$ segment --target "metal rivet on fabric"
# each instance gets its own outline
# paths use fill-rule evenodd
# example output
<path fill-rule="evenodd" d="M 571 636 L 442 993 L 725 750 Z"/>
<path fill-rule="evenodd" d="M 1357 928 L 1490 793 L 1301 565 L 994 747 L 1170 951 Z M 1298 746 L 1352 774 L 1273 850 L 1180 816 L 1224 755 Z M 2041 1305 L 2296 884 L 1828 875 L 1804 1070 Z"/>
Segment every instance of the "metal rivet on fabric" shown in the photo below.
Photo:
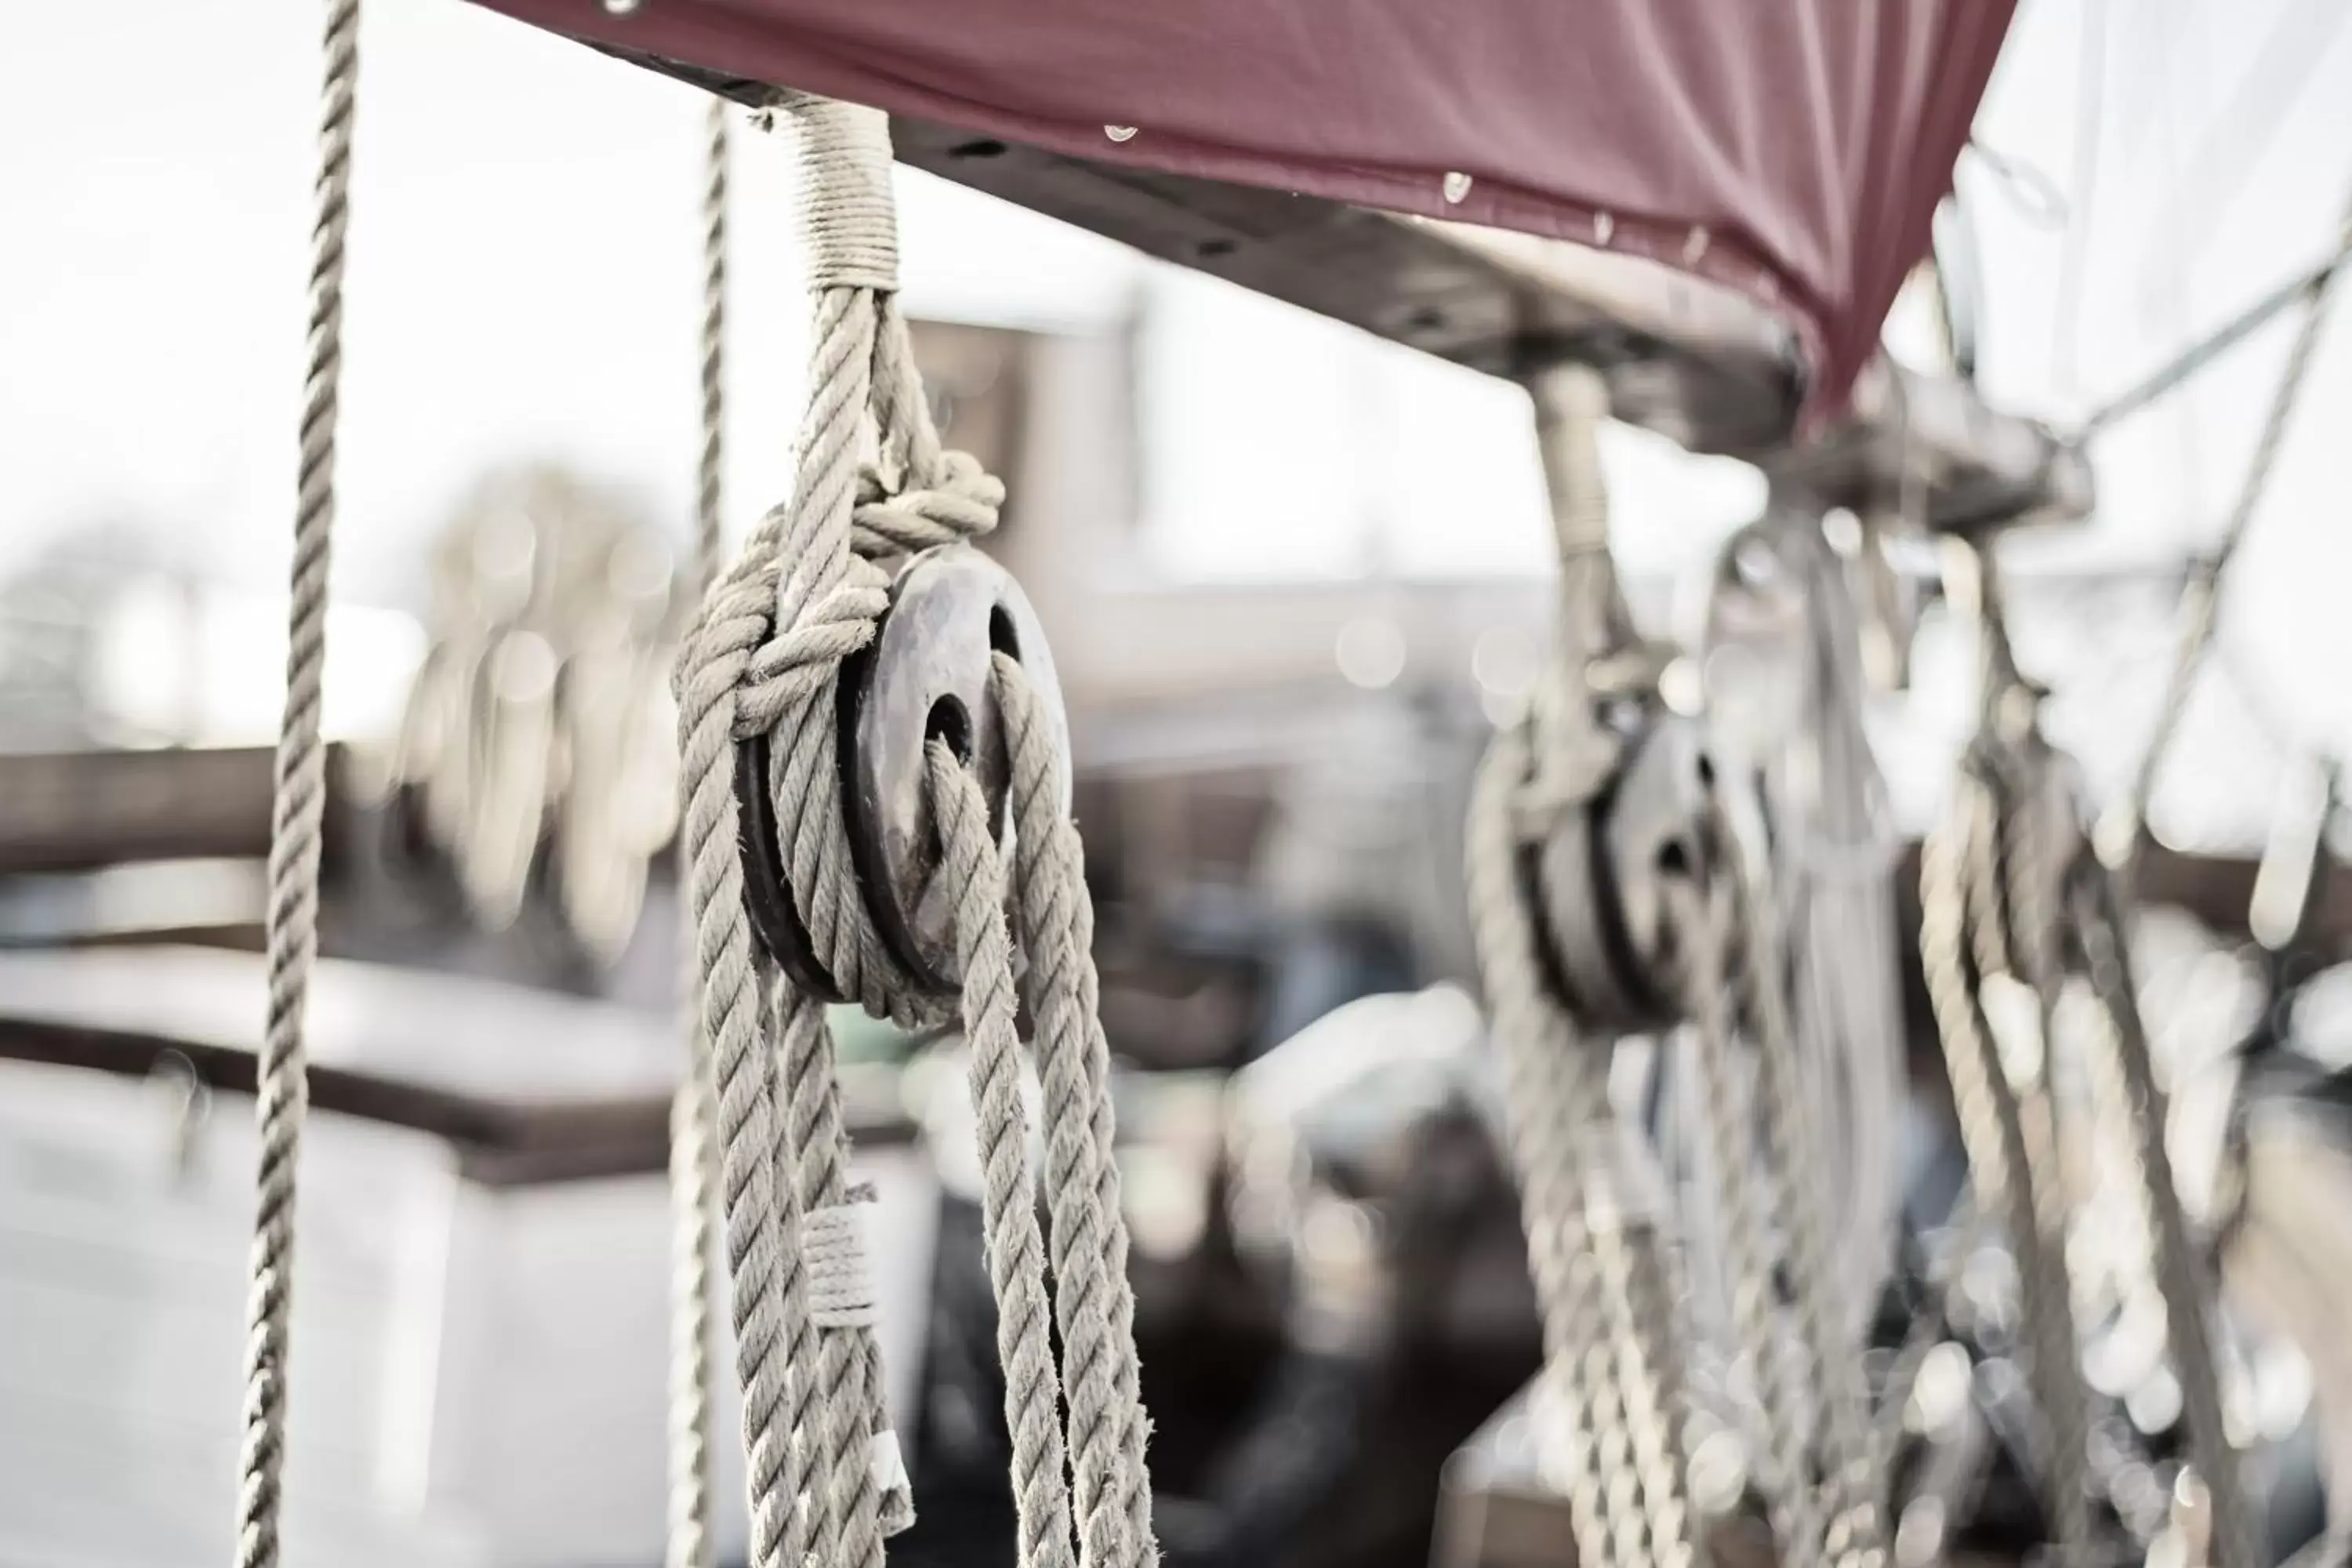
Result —
<path fill-rule="evenodd" d="M 1596 244 L 1605 247 L 1612 243 L 1614 230 L 1614 216 L 1605 210 L 1594 213 L 1592 227 Z"/>
<path fill-rule="evenodd" d="M 1137 127 L 1106 124 L 1103 129 L 1108 139 L 1115 143 L 1124 143 L 1132 140 L 1138 133 Z"/>
<path fill-rule="evenodd" d="M 1683 258 L 1686 264 L 1694 264 L 1704 256 L 1710 243 L 1710 234 L 1705 226 L 1698 226 L 1690 230 L 1683 249 Z"/>
<path fill-rule="evenodd" d="M 1465 198 L 1472 187 L 1473 178 L 1470 174 L 1459 172 L 1449 172 L 1444 176 L 1443 192 L 1445 200 L 1450 204 L 1458 204 Z"/>

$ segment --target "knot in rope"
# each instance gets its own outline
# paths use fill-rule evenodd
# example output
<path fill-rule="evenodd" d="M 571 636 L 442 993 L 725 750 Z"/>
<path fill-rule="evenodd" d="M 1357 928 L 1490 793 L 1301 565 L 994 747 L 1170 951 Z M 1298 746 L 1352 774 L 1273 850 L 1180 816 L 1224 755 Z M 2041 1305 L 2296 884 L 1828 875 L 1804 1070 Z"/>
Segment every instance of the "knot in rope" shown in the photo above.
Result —
<path fill-rule="evenodd" d="M 746 599 L 759 599 L 760 623 L 768 633 L 750 653 L 738 683 L 734 732 L 737 739 L 775 731 L 788 710 L 814 698 L 835 679 L 843 661 L 872 642 L 888 602 L 887 579 L 880 568 L 864 557 L 852 557 L 842 580 L 814 602 L 796 623 L 778 627 L 772 619 L 772 587 L 782 574 L 772 564 L 751 574 Z"/>
<path fill-rule="evenodd" d="M 919 482 L 893 491 L 872 465 L 862 470 L 853 518 L 853 548 L 868 558 L 902 554 L 982 536 L 995 529 L 1005 487 L 967 452 L 940 451 L 936 470 Z"/>

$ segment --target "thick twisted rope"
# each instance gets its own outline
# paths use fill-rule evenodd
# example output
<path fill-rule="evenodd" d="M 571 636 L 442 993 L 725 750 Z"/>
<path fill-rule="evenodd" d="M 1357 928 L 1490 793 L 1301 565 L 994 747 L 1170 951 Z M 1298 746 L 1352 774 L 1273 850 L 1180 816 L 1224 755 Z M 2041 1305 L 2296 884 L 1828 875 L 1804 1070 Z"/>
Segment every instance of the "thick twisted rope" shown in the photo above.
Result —
<path fill-rule="evenodd" d="M 1928 837 L 1921 849 L 1922 959 L 1979 1213 L 2004 1212 L 2015 1251 L 2032 1349 L 2031 1373 L 2052 1436 L 2046 1459 L 2046 1489 L 2063 1553 L 2071 1564 L 2086 1563 L 2091 1550 L 2091 1521 L 2081 1470 L 2086 1459 L 2069 1442 L 2081 1436 L 2084 1397 L 2063 1274 L 2063 1212 L 2040 1204 L 2018 1102 L 1980 1008 L 1970 950 L 1973 920 L 1969 867 L 1979 859 L 1985 837 L 1992 831 L 1991 807 L 1981 784 L 1964 773 L 1950 821 Z M 2061 1224 L 2055 1252 L 2042 1226 L 2053 1217 Z"/>
<path fill-rule="evenodd" d="M 2055 869 L 2036 773 L 1995 752 L 1977 759 L 1982 775 L 1972 793 L 1978 816 L 1966 870 L 1979 1022 L 1986 1027 L 2003 1085 L 2010 1088 L 2035 1226 L 2019 1235 L 2024 1312 L 2034 1350 L 2033 1376 L 2048 1441 L 2047 1467 L 2063 1531 L 2071 1527 L 2089 1532 L 2088 1388 L 2081 1373 L 2079 1339 L 2073 1311 L 2068 1246 L 2071 1208 L 2061 1150 L 2058 1100 L 2048 1070 L 2056 994 L 2056 930 L 2051 895 Z M 2032 1002 L 2002 1011 L 2000 1029 L 1983 1005 L 1987 986 L 2003 975 Z M 1989 621 L 1989 640 L 2000 649 L 2000 666 L 2008 668 L 2005 635 L 1997 616 Z M 2000 1049 L 2001 1030 L 2031 1032 L 2014 1052 Z M 2025 696 L 2025 689 L 2013 684 L 1991 688 L 2004 703 Z M 2011 1056 L 2032 1069 L 2011 1086 Z M 2083 1517 L 2072 1527 L 2065 1518 L 2077 1510 Z"/>
<path fill-rule="evenodd" d="M 1822 1563 L 1827 1526 L 1811 1474 L 1810 1437 L 1801 1415 L 1811 1397 L 1804 1369 L 1785 1341 L 1762 1235 L 1760 1211 L 1779 1206 L 1774 1166 L 1757 1167 L 1749 1105 L 1736 1091 L 1733 983 L 1725 941 L 1731 917 L 1721 902 L 1687 888 L 1677 902 L 1678 928 L 1685 936 L 1685 982 L 1718 1222 L 1732 1291 L 1735 1368 L 1744 1364 L 1752 1381 L 1751 1421 L 1760 1419 L 1767 1464 L 1758 1467 L 1784 1560 L 1798 1568 Z"/>
<path fill-rule="evenodd" d="M 1118 1174 L 1113 1156 L 1114 1134 L 1108 1046 L 1098 1017 L 1099 981 L 1091 954 L 1094 915 L 1084 880 L 1083 847 L 1065 808 L 1067 780 L 1057 732 L 1018 664 L 1001 651 L 993 659 L 992 690 L 1004 726 L 1014 836 L 1016 915 L 1022 947 L 1030 961 L 1022 989 L 1035 1025 L 1034 1044 L 1048 1137 L 1045 1152 L 1052 1254 L 1081 1558 L 1089 1567 L 1139 1568 L 1155 1558 L 1144 1457 L 1150 1430 L 1140 1397 Z"/>
<path fill-rule="evenodd" d="M 1608 1441 L 1622 1451 L 1638 1489 L 1639 1510 L 1621 1514 L 1621 1523 L 1641 1525 L 1641 1538 L 1620 1547 L 1616 1562 L 1648 1561 L 1662 1568 L 1688 1568 L 1698 1559 L 1697 1521 L 1687 1501 L 1684 1438 L 1686 1415 L 1679 1345 L 1682 1315 L 1671 1293 L 1659 1227 L 1664 1216 L 1638 1188 L 1642 1173 L 1617 1122 L 1594 1130 L 1618 1135 L 1589 1143 L 1586 1152 L 1588 1235 L 1598 1267 L 1618 1366 L 1619 1420 Z"/>
<path fill-rule="evenodd" d="M 330 0 L 324 36 L 324 69 L 310 296 L 309 361 L 300 431 L 286 697 L 277 753 L 266 928 L 268 1008 L 256 1080 L 260 1151 L 246 1341 L 237 1553 L 240 1568 L 272 1568 L 278 1563 L 299 1152 L 307 1103 L 304 1014 L 317 949 L 318 880 L 325 784 L 320 715 L 332 524 L 344 268 L 359 24 L 358 0 Z"/>
<path fill-rule="evenodd" d="M 1549 990 L 1519 871 L 1518 798 L 1532 764 L 1530 740 L 1522 729 L 1498 734 L 1476 775 L 1467 823 L 1465 871 L 1474 942 L 1503 1073 L 1505 1136 L 1520 1182 L 1522 1218 L 1542 1321 L 1546 1356 L 1538 1412 L 1539 1429 L 1557 1436 L 1548 1458 L 1559 1466 L 1580 1561 L 1637 1568 L 1646 1554 L 1624 1555 L 1621 1543 L 1639 1537 L 1638 1483 L 1624 1445 L 1616 1363 L 1598 1265 L 1589 1251 L 1583 1143 L 1599 1128 L 1605 1133 L 1610 1115 L 1601 1066 Z"/>
<path fill-rule="evenodd" d="M 1811 1395 L 1822 1414 L 1832 1513 L 1826 1550 L 1841 1563 L 1871 1563 L 1880 1552 L 1883 1530 L 1877 1516 L 1877 1485 L 1866 1430 L 1867 1393 L 1853 1315 L 1843 1302 L 1843 1277 L 1834 1265 L 1830 1242 L 1830 1196 L 1820 1152 L 1822 1144 L 1785 988 L 1789 978 L 1777 935 L 1777 912 L 1754 874 L 1734 862 L 1730 870 L 1742 956 L 1738 985 L 1749 1026 L 1759 1047 L 1767 1163 L 1778 1175 L 1790 1255 L 1800 1342 L 1810 1352 Z"/>
<path fill-rule="evenodd" d="M 689 1062 L 672 1107 L 670 1177 L 674 1264 L 670 1373 L 669 1488 L 667 1568 L 710 1568 L 712 1517 L 709 1435 L 711 1402 L 709 1258 L 717 1185 L 715 1164 L 717 1109 L 691 1037 L 696 1022 L 689 1016 Z M 725 101 L 714 98 L 708 108 L 702 207 L 704 276 L 700 368 L 701 440 L 698 468 L 693 593 L 698 601 L 723 570 L 724 361 L 730 126 Z M 691 879 L 682 840 L 680 886 Z"/>
<path fill-rule="evenodd" d="M 845 1523 L 858 1563 L 878 1561 L 881 1500 L 866 1444 L 845 1452 L 844 1423 L 819 1419 L 814 1406 L 826 1392 L 844 1396 L 851 1364 L 866 1385 L 871 1325 L 838 1324 L 824 1338 L 852 1337 L 854 1347 L 820 1351 L 799 1246 L 800 1210 L 838 1190 L 840 1150 L 833 1145 L 779 1166 L 779 1135 L 826 1125 L 808 1096 L 831 1094 L 830 1033 L 806 1026 L 804 1000 L 783 994 L 773 1002 L 791 1058 L 782 1081 L 801 1098 L 782 1105 L 766 984 L 744 910 L 732 763 L 736 740 L 789 720 L 802 731 L 820 708 L 827 717 L 823 765 L 832 777 L 829 712 L 839 661 L 869 640 L 887 599 L 874 569 L 854 570 L 847 546 L 858 434 L 870 377 L 876 289 L 892 286 L 890 246 L 853 233 L 840 243 L 811 216 L 812 284 L 817 289 L 816 368 L 793 499 L 756 530 L 743 560 L 709 592 L 681 651 L 680 709 L 684 777 L 689 781 L 684 830 L 697 939 L 701 1048 L 717 1093 L 721 1177 L 752 1511 L 754 1563 L 798 1566 L 812 1545 L 834 1563 Z M 831 210 L 829 149 L 856 167 L 871 165 L 877 138 L 887 195 L 887 138 L 842 106 L 820 106 L 802 149 L 807 211 Z M 831 879 L 821 885 L 800 871 L 806 837 L 793 844 L 795 891 L 843 900 L 848 879 L 836 793 L 822 792 L 832 805 Z M 786 1378 L 788 1353 L 802 1374 Z"/>
<path fill-rule="evenodd" d="M 1075 1563 L 1063 1435 L 1056 1415 L 1060 1389 L 1051 1348 L 1044 1244 L 1037 1226 L 1034 1180 L 1026 1154 L 1031 1125 L 1023 1090 L 1010 941 L 1003 916 L 1006 884 L 980 791 L 943 743 L 934 741 L 928 752 L 930 796 L 942 844 L 941 879 L 954 899 L 954 924 L 962 973 L 962 1012 L 971 1051 L 971 1088 L 979 1131 L 985 1257 L 998 1310 L 997 1341 L 1004 1374 L 1004 1409 L 1013 1448 L 1012 1475 L 1018 1521 L 1018 1562 L 1025 1568 L 1070 1568 Z"/>
<path fill-rule="evenodd" d="M 806 1318 L 805 1295 L 793 1293 L 796 1273 L 786 1273 L 774 1155 L 776 1122 L 772 1057 L 766 1045 L 764 1003 L 747 914 L 738 847 L 739 814 L 732 782 L 738 685 L 767 634 L 772 591 L 765 573 L 738 568 L 714 586 L 683 647 L 679 696 L 683 776 L 689 782 L 682 833 L 696 938 L 698 1076 L 707 1074 L 715 1095 L 720 1153 L 720 1188 L 751 1514 L 751 1563 L 757 1568 L 799 1568 L 806 1554 L 803 1525 L 784 1479 L 793 1437 L 782 1416 L 785 1397 L 784 1342 L 792 1322 Z"/>
<path fill-rule="evenodd" d="M 2191 1458 L 2204 1480 L 2214 1513 L 2210 1544 L 2215 1568 L 2250 1568 L 2258 1559 L 2256 1542 L 2225 1419 L 2210 1322 L 2216 1291 L 2212 1275 L 2191 1237 L 2175 1182 L 2166 1138 L 2166 1098 L 2154 1075 L 2150 1046 L 2137 1004 L 2115 878 L 2101 867 L 2084 867 L 2074 883 L 2075 929 L 2099 1005 L 2098 1047 L 2108 1061 L 2105 1070 L 2122 1089 L 2134 1138 L 2131 1149 L 2152 1239 Z"/>

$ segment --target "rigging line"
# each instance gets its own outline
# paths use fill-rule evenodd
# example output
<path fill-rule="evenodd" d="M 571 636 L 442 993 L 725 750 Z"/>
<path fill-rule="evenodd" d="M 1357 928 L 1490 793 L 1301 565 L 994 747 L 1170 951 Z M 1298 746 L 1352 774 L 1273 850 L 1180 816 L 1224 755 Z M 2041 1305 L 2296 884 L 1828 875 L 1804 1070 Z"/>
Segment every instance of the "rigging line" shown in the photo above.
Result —
<path fill-rule="evenodd" d="M 2259 439 L 2231 515 L 2215 547 L 2196 563 L 2180 596 L 2184 617 L 2166 698 L 2135 775 L 2129 796 L 2115 805 L 2099 826 L 2099 848 L 2109 864 L 2127 868 L 2136 855 L 2159 769 L 2183 714 L 2195 677 L 2213 640 L 2219 594 L 2229 566 L 2243 541 L 2265 491 L 2327 317 L 2328 277 L 2316 284 L 2274 391 Z M 2341 219 L 2336 262 L 2352 255 L 2352 204 Z"/>
<path fill-rule="evenodd" d="M 2343 241 L 2323 262 L 2288 279 L 2144 379 L 2097 407 L 2074 432 L 2074 439 L 2084 440 L 2140 412 L 2191 378 L 2287 309 L 2299 302 L 2318 300 L 2352 254 L 2352 226 L 2347 226 Z"/>

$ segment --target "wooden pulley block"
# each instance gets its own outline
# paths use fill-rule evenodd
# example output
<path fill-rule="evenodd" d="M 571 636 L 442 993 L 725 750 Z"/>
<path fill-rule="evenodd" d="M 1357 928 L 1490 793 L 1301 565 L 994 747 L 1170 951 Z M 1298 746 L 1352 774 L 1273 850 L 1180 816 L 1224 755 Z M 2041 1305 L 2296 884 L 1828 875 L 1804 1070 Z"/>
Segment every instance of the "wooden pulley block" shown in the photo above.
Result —
<path fill-rule="evenodd" d="M 1682 1021 L 1684 1011 L 1669 883 L 1678 879 L 1697 885 L 1715 873 L 1723 850 L 1713 802 L 1717 773 L 1697 721 L 1651 711 L 1627 735 L 1614 773 L 1583 809 L 1570 814 L 1541 844 L 1530 847 L 1528 875 L 1556 983 L 1581 1024 L 1608 1035 L 1651 1032 Z"/>
<path fill-rule="evenodd" d="M 991 689 L 992 658 L 1000 651 L 1018 662 L 1046 707 L 1061 754 L 1067 757 L 1066 720 L 1056 673 L 1042 626 L 1021 587 L 1003 566 L 970 545 L 955 544 L 919 552 L 898 568 L 875 640 L 844 665 L 837 689 L 839 785 L 857 879 L 876 930 L 901 964 L 929 993 L 952 995 L 959 984 L 949 890 L 935 886 L 940 850 L 929 803 L 926 747 L 935 738 L 944 741 L 979 779 L 1000 843 L 1007 832 L 1011 762 L 1007 736 Z M 822 998 L 839 1000 L 843 992 L 815 950 L 794 900 L 772 797 L 771 738 L 757 735 L 739 742 L 735 781 L 740 811 L 747 906 L 761 943 L 801 986 Z M 1066 764 L 1058 782 L 1066 811 L 1070 782 Z"/>

